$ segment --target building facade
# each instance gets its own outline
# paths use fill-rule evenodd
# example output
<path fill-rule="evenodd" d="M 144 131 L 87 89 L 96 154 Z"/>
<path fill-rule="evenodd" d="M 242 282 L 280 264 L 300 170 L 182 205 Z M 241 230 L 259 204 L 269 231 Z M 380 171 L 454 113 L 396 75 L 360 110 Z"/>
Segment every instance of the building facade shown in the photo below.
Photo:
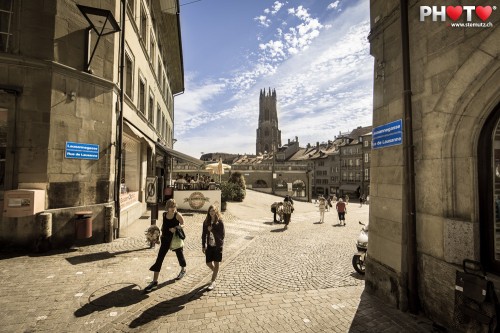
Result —
<path fill-rule="evenodd" d="M 404 139 L 400 144 L 372 149 L 370 184 L 370 247 L 366 270 L 366 285 L 368 290 L 378 294 L 399 308 L 415 312 L 421 310 L 434 320 L 448 327 L 455 326 L 456 297 L 455 284 L 456 272 L 461 271 L 464 258 L 480 262 L 498 289 L 500 285 L 500 263 L 497 224 L 500 219 L 498 214 L 500 186 L 499 130 L 500 108 L 500 14 L 497 9 L 478 17 L 476 10 L 481 6 L 491 9 L 492 2 L 477 0 L 468 15 L 465 11 L 454 21 L 444 14 L 435 16 L 420 16 L 421 8 L 429 4 L 422 1 L 371 1 L 371 53 L 375 60 L 374 77 L 374 134 L 376 128 L 393 122 L 402 121 L 402 131 L 393 135 Z"/>
<path fill-rule="evenodd" d="M 93 236 L 88 242 L 101 242 L 105 233 L 116 235 L 146 210 L 146 196 L 145 189 L 147 177 L 158 176 L 160 185 L 169 177 L 171 161 L 178 153 L 172 150 L 174 103 L 174 95 L 184 92 L 184 84 L 178 1 L 107 0 L 99 2 L 100 8 L 91 7 L 95 1 L 50 0 L 41 2 L 2 1 L 0 70 L 0 139 L 2 179 L 0 197 L 2 207 L 8 207 L 13 201 L 5 202 L 4 193 L 21 189 L 43 191 L 43 214 L 50 217 L 52 225 L 50 235 L 54 246 L 74 242 L 75 212 L 90 211 L 93 218 Z M 36 221 L 39 215 L 12 217 L 3 210 L 0 232 L 1 245 L 13 243 L 27 245 L 40 236 Z M 70 147 L 90 147 L 97 152 L 93 159 L 82 158 L 83 155 L 71 155 Z M 92 16 L 103 16 L 116 24 L 92 29 Z M 117 149 L 118 141 L 122 141 L 121 149 Z M 111 33 L 99 35 L 103 31 Z"/>
<path fill-rule="evenodd" d="M 256 154 L 262 153 L 260 154 L 276 152 L 281 145 L 281 132 L 278 125 L 277 98 L 276 91 L 269 88 L 268 94 L 265 89 L 260 91 L 259 102 L 259 109 L 258 128 L 256 132 Z"/>

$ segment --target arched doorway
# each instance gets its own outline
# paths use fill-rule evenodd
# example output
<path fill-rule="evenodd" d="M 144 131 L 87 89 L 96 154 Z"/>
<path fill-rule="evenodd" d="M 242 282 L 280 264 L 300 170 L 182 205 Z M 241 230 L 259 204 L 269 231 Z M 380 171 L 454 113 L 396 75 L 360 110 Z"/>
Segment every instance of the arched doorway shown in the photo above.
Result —
<path fill-rule="evenodd" d="M 252 184 L 253 189 L 254 188 L 267 188 L 268 186 L 266 182 L 266 181 L 260 179 L 256 181 Z"/>
<path fill-rule="evenodd" d="M 305 197 L 306 195 L 306 188 L 305 183 L 301 180 L 296 180 L 292 183 L 293 197 Z"/>
<path fill-rule="evenodd" d="M 478 175 L 480 236 L 481 262 L 489 272 L 500 274 L 500 105 L 497 106 L 486 121 L 479 138 L 478 143 L 477 165 Z"/>

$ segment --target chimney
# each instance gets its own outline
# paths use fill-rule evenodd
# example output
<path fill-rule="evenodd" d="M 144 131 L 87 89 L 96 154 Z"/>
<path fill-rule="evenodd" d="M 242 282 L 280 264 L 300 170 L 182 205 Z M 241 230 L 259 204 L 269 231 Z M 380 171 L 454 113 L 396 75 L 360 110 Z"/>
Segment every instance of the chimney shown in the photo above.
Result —
<path fill-rule="evenodd" d="M 290 146 L 290 139 L 288 139 L 288 146 Z"/>

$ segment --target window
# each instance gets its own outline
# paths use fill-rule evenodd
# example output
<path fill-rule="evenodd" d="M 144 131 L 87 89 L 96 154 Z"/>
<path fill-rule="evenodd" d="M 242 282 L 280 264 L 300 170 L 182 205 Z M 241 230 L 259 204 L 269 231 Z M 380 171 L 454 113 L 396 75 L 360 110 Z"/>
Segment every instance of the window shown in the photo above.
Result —
<path fill-rule="evenodd" d="M 318 164 L 318 166 L 324 166 L 324 161 L 319 161 Z"/>
<path fill-rule="evenodd" d="M 158 55 L 157 66 L 157 74 L 158 80 L 161 84 L 161 80 L 159 78 L 161 77 L 162 69 L 161 57 L 159 56 Z M 160 88 L 161 90 L 161 85 Z"/>
<path fill-rule="evenodd" d="M 369 142 L 370 141 L 366 140 L 364 142 L 364 147 L 368 147 L 369 146 Z"/>
<path fill-rule="evenodd" d="M 351 171 L 349 174 L 349 181 L 353 181 L 354 180 L 353 175 L 353 174 Z"/>
<path fill-rule="evenodd" d="M 124 68 L 125 76 L 125 83 L 124 81 L 125 88 L 124 86 L 125 93 L 129 98 L 133 99 L 132 91 L 133 83 L 133 62 L 131 58 L 128 54 L 126 54 L 125 59 L 125 70 Z"/>
<path fill-rule="evenodd" d="M 353 160 L 351 159 L 349 159 L 349 166 L 353 166 Z"/>
<path fill-rule="evenodd" d="M 167 127 L 165 115 L 163 113 L 162 115 L 162 137 L 165 138 L 166 136 L 166 127 Z"/>
<path fill-rule="evenodd" d="M 369 162 L 369 153 L 365 153 L 364 156 L 364 162 L 367 163 Z"/>
<path fill-rule="evenodd" d="M 356 159 L 356 166 L 360 166 L 361 162 L 361 160 L 360 159 Z"/>
<path fill-rule="evenodd" d="M 154 124 L 154 104 L 155 106 L 154 100 L 154 96 L 150 90 L 149 99 L 148 117 L 148 121 L 152 124 Z"/>
<path fill-rule="evenodd" d="M 356 172 L 355 176 L 355 180 L 357 181 L 361 181 L 361 173 L 360 172 Z"/>
<path fill-rule="evenodd" d="M 159 104 L 157 106 L 157 112 L 156 125 L 156 129 L 159 133 L 161 130 L 161 108 Z"/>
<path fill-rule="evenodd" d="M 0 52 L 9 52 L 12 47 L 12 28 L 13 4 L 12 0 L 1 0 L 0 3 Z"/>
<path fill-rule="evenodd" d="M 369 170 L 370 169 L 366 168 L 364 174 L 364 178 L 365 180 L 369 180 Z"/>
<path fill-rule="evenodd" d="M 343 172 L 342 176 L 342 180 L 345 181 L 347 180 L 347 176 L 346 172 Z"/>
<path fill-rule="evenodd" d="M 154 62 L 155 57 L 156 53 L 155 52 L 156 48 L 156 44 L 152 33 L 151 32 L 150 39 L 150 58 L 151 62 Z"/>
<path fill-rule="evenodd" d="M 146 85 L 142 77 L 139 80 L 139 96 L 138 107 L 140 111 L 144 114 L 145 114 L 146 110 L 146 94 L 145 96 L 146 89 Z"/>
<path fill-rule="evenodd" d="M 147 16 L 146 11 L 143 5 L 141 5 L 140 27 L 140 29 L 139 33 L 143 43 L 146 43 L 147 35 L 146 36 L 147 24 Z"/>

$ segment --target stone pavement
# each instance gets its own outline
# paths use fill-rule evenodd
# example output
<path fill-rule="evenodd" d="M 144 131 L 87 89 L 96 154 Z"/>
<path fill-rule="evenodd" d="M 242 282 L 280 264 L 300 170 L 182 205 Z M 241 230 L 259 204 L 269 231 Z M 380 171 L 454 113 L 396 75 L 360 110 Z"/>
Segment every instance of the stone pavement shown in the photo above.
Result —
<path fill-rule="evenodd" d="M 368 206 L 359 207 L 359 203 L 349 203 L 346 227 L 338 226 L 335 210 L 325 213 L 326 222 L 320 225 L 318 207 L 311 203 L 295 202 L 295 210 L 288 230 L 284 230 L 281 224 L 273 224 L 269 205 L 280 198 L 247 190 L 247 197 L 243 203 L 228 203 L 228 209 L 224 214 L 226 237 L 223 260 L 216 287 L 213 291 L 205 291 L 212 273 L 205 265 L 201 245 L 201 224 L 206 214 L 184 213 L 186 234 L 185 253 L 188 265 L 188 273 L 181 281 L 174 281 L 179 269 L 175 255 L 168 253 L 161 272 L 159 289 L 148 294 L 141 290 L 151 281 L 152 273 L 148 270 L 156 258 L 158 248 L 150 249 L 145 245 L 144 231 L 149 225 L 149 219 L 139 219 L 116 240 L 111 243 L 86 246 L 64 251 L 52 251 L 41 255 L 6 252 L 0 253 L 0 309 L 0 332 L 353 332 L 432 332 L 432 324 L 423 318 L 411 316 L 391 308 L 375 297 L 364 292 L 364 278 L 356 273 L 350 264 L 360 228 L 358 221 L 368 222 Z"/>

